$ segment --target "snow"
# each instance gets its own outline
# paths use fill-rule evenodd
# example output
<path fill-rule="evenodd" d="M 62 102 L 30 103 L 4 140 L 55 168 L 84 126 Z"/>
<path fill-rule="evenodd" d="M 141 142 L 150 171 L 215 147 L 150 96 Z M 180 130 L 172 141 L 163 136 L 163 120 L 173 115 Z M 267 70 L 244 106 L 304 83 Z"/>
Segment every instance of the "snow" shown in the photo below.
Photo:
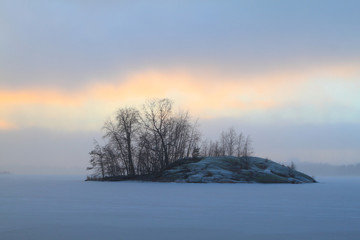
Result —
<path fill-rule="evenodd" d="M 348 239 L 360 239 L 360 177 L 330 177 L 317 179 L 320 183 L 312 184 L 206 184 L 134 182 L 84 182 L 82 176 L 35 176 L 0 175 L 0 240 L 17 239 L 134 239 L 230 239 L 290 239 L 294 240 L 312 239 L 321 240 Z"/>
<path fill-rule="evenodd" d="M 313 178 L 302 173 L 289 168 L 267 159 L 256 157 L 239 158 L 231 156 L 222 156 L 220 157 L 208 157 L 201 159 L 184 159 L 180 160 L 171 168 L 163 172 L 161 176 L 154 180 L 161 182 L 174 182 L 210 183 L 249 182 L 272 183 L 311 183 L 315 182 Z"/>

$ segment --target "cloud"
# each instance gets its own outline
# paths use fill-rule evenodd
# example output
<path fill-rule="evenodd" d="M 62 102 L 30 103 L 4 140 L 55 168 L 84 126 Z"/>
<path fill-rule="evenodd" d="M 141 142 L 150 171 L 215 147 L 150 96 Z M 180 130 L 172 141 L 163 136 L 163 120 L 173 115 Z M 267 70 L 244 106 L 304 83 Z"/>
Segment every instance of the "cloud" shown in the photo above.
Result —
<path fill-rule="evenodd" d="M 309 66 L 320 63 L 335 63 L 358 60 L 360 53 L 360 31 L 358 31 L 359 13 L 359 1 L 351 0 L 341 2 L 328 0 L 326 4 L 320 1 L 305 2 L 280 0 L 275 2 L 261 0 L 251 1 L 175 1 L 113 1 L 105 3 L 101 1 L 51 1 L 24 0 L 20 1 L 0 1 L 0 14 L 2 18 L 0 25 L 0 80 L 0 87 L 19 89 L 23 87 L 53 87 L 67 89 L 82 88 L 92 83 L 92 76 L 102 77 L 120 71 L 124 76 L 129 71 L 141 71 L 145 68 L 162 69 L 180 66 L 186 68 L 210 66 L 227 71 L 257 73 L 274 69 L 280 70 L 288 66 Z"/>
<path fill-rule="evenodd" d="M 360 110 L 359 99 L 356 90 L 360 88 L 359 76 L 359 64 L 355 63 L 342 66 L 323 66 L 306 69 L 291 69 L 280 72 L 274 72 L 246 75 L 231 75 L 213 70 L 186 70 L 182 69 L 150 70 L 132 73 L 125 77 L 114 77 L 110 80 L 106 79 L 97 79 L 93 81 L 98 84 L 92 84 L 80 90 L 66 91 L 54 88 L 29 88 L 17 90 L 11 89 L 0 89 L 0 117 L 4 129 L 12 126 L 25 127 L 42 127 L 54 129 L 98 129 L 106 118 L 118 108 L 127 105 L 141 105 L 147 98 L 165 97 L 174 99 L 178 107 L 184 109 L 189 109 L 191 113 L 201 118 L 234 117 L 243 117 L 248 120 L 269 122 L 282 120 L 291 121 L 355 121 L 359 119 L 355 110 Z"/>
<path fill-rule="evenodd" d="M 13 123 L 6 121 L 0 119 L 0 130 L 12 130 L 17 128 L 17 126 Z"/>

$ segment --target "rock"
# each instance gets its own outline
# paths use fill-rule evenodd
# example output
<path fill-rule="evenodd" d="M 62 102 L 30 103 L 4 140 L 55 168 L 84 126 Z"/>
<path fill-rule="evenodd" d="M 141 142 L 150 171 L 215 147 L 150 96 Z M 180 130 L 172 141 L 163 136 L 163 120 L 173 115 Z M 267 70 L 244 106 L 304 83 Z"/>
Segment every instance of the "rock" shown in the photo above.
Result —
<path fill-rule="evenodd" d="M 270 160 L 257 157 L 240 157 L 242 158 L 227 156 L 222 157 L 189 158 L 179 160 L 175 162 L 157 178 L 153 181 L 170 182 L 210 183 L 232 183 L 247 182 L 270 183 L 313 183 L 317 181 L 305 174 L 282 165 Z"/>

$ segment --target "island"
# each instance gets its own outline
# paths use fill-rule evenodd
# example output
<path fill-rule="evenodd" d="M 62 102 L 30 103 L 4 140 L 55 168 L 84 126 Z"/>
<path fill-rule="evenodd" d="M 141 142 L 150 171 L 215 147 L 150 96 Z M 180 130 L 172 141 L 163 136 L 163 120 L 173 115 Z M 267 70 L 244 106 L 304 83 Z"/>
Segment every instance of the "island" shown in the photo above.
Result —
<path fill-rule="evenodd" d="M 187 111 L 173 112 L 173 100 L 164 98 L 162 99 L 150 99 L 143 104 L 141 108 L 133 107 L 124 107 L 117 110 L 113 117 L 104 123 L 103 129 L 104 133 L 103 138 L 104 145 L 94 140 L 94 148 L 89 152 L 90 158 L 90 165 L 87 169 L 91 174 L 87 180 L 112 181 L 135 180 L 161 182 L 210 183 L 308 183 L 316 182 L 313 178 L 296 170 L 294 166 L 285 166 L 265 158 L 254 157 L 251 137 L 232 127 L 221 132 L 218 139 L 203 139 L 198 122 L 191 117 Z"/>
<path fill-rule="evenodd" d="M 294 184 L 303 183 L 316 183 L 315 179 L 290 167 L 285 166 L 268 159 L 257 157 L 244 157 L 222 156 L 220 157 L 204 157 L 186 158 L 180 159 L 174 162 L 166 169 L 157 174 L 137 176 L 121 176 L 105 177 L 102 181 L 116 181 L 135 180 L 159 182 L 199 183 L 290 183 Z"/>

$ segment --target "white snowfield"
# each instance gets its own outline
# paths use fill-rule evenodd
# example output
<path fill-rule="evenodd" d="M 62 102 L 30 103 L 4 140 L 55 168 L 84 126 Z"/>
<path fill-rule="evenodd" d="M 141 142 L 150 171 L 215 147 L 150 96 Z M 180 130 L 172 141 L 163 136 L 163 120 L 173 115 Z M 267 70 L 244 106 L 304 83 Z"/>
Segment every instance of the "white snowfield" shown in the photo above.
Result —
<path fill-rule="evenodd" d="M 318 178 L 319 183 L 311 184 L 225 184 L 214 183 L 208 184 L 184 183 L 120 182 L 86 182 L 79 176 L 33 176 L 1 175 L 0 180 L 0 240 L 14 239 L 18 240 L 65 239 L 117 239 L 132 240 L 136 239 L 173 240 L 198 239 L 251 240 L 261 239 L 292 240 L 360 240 L 360 177 L 348 177 Z"/>

